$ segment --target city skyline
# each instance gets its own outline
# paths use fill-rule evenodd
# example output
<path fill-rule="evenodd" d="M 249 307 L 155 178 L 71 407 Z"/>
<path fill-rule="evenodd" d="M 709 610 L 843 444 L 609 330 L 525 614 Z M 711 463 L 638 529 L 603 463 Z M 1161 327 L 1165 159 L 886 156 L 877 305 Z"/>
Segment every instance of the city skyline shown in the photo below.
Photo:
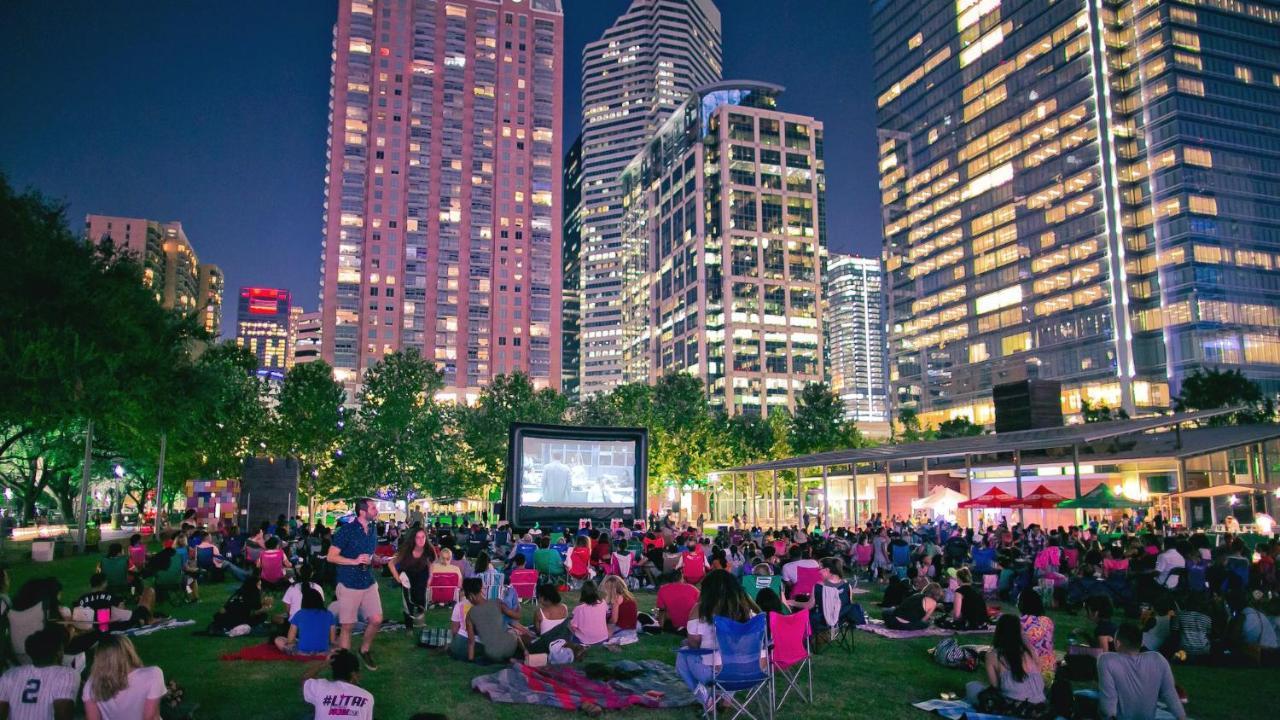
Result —
<path fill-rule="evenodd" d="M 92 212 L 182 221 L 204 260 L 222 267 L 228 287 L 260 285 L 290 289 L 296 306 L 318 308 L 325 143 L 331 42 L 337 3 L 315 3 L 298 0 L 220 13 L 211 8 L 144 2 L 122 7 L 88 6 L 76 8 L 15 4 L 0 7 L 0 24 L 15 40 L 0 47 L 0 64 L 21 70 L 0 77 L 0 94 L 25 97 L 27 112 L 0 114 L 0 170 L 18 187 L 32 186 L 68 203 L 68 217 L 74 226 Z M 869 10 L 861 3 L 816 3 L 794 6 L 775 0 L 734 0 L 731 11 L 724 11 L 725 75 L 764 78 L 788 87 L 788 107 L 827 122 L 832 248 L 876 256 L 880 237 L 865 224 L 878 217 L 871 77 L 847 77 L 850 92 L 833 93 L 808 69 L 816 61 L 868 67 L 870 59 L 870 33 L 848 29 L 866 27 Z M 565 0 L 564 151 L 578 134 L 581 49 L 626 11 L 629 1 Z M 790 52 L 760 56 L 749 48 L 781 33 Z M 115 42 L 113 38 L 142 31 L 157 41 L 148 47 Z M 47 38 L 38 29 L 56 23 L 61 31 Z M 234 322 L 222 323 L 222 338 L 234 337 Z"/>

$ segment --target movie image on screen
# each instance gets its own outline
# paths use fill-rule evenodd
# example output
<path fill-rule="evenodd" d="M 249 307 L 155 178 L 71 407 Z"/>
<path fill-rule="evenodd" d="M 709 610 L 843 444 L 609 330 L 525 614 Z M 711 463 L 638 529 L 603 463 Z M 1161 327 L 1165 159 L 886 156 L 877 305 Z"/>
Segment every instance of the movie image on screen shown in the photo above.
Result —
<path fill-rule="evenodd" d="M 524 436 L 520 439 L 521 474 L 520 504 L 531 507 L 632 507 L 635 503 L 635 476 L 637 443 L 633 441 L 559 439 Z"/>

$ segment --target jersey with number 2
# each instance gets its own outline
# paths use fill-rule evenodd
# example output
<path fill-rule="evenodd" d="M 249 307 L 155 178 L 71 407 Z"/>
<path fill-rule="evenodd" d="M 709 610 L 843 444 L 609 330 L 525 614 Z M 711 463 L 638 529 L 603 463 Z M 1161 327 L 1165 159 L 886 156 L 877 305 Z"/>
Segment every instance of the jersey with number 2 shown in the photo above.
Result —
<path fill-rule="evenodd" d="M 10 720 L 48 720 L 54 717 L 54 703 L 59 700 L 66 700 L 74 703 L 79 690 L 80 680 L 79 675 L 74 669 L 61 666 L 18 666 L 0 675 L 0 701 L 7 702 Z"/>

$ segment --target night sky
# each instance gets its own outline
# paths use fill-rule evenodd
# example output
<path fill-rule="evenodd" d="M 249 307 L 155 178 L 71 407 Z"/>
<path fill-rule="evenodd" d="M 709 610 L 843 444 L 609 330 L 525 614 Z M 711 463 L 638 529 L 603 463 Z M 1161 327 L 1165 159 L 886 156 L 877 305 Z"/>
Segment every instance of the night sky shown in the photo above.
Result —
<path fill-rule="evenodd" d="M 201 260 L 219 264 L 227 274 L 223 336 L 233 335 L 236 290 L 244 284 L 290 288 L 296 304 L 315 310 L 318 293 L 331 40 L 336 4 L 327 0 L 220 3 L 156 0 L 109 3 L 80 0 L 76 2 L 3 2 L 0 8 L 0 170 L 19 188 L 31 187 L 68 204 L 68 222 L 79 231 L 87 212 L 181 221 Z M 829 246 L 834 250 L 878 254 L 879 218 L 868 2 L 853 0 L 716 0 L 722 14 L 725 78 L 766 80 L 786 86 L 779 108 L 818 117 L 825 125 Z M 565 150 L 576 136 L 579 124 L 581 47 L 601 34 L 628 5 L 629 0 L 565 0 Z"/>

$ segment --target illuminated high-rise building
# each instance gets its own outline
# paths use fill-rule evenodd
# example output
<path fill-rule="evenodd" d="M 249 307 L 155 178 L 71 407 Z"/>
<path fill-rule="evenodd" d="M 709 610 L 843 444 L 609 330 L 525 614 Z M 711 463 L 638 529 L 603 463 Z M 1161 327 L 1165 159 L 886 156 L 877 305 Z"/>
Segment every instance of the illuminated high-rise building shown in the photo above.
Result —
<path fill-rule="evenodd" d="M 144 219 L 89 214 L 85 222 L 85 235 L 91 242 L 98 243 L 108 238 L 118 247 L 130 253 L 142 266 L 144 283 L 155 292 L 156 299 L 164 308 L 185 314 L 198 315 L 200 326 L 216 338 L 220 330 L 223 285 L 222 272 L 216 265 L 199 262 L 197 255 L 180 222 L 174 221 L 163 222 Z"/>
<path fill-rule="evenodd" d="M 697 88 L 721 79 L 721 15 L 712 0 L 633 0 L 628 8 L 598 40 L 587 45 L 582 52 L 581 245 L 581 315 L 579 337 L 581 395 L 586 396 L 605 391 L 623 382 L 622 317 L 622 237 L 620 224 L 624 210 L 620 174 L 675 109 Z"/>
<path fill-rule="evenodd" d="M 237 318 L 236 343 L 250 351 L 257 358 L 259 375 L 281 379 L 292 364 L 291 296 L 288 290 L 271 288 L 245 287 L 240 290 Z"/>
<path fill-rule="evenodd" d="M 1207 366 L 1239 369 L 1272 392 L 1280 390 L 1280 201 L 1280 125 L 1280 6 L 1257 0 L 920 0 L 908 14 L 897 1 L 872 2 L 892 402 L 915 410 L 926 426 L 960 415 L 991 423 L 991 385 L 1035 375 L 1063 382 L 1063 412 L 1079 413 L 1082 399 L 1135 414 L 1167 407 L 1189 371 Z"/>
<path fill-rule="evenodd" d="M 845 409 L 845 419 L 856 423 L 863 433 L 877 437 L 889 435 L 888 398 L 882 306 L 882 275 L 879 259 L 834 253 L 829 254 L 825 275 L 823 323 L 830 389 L 840 397 Z"/>
<path fill-rule="evenodd" d="M 304 312 L 300 307 L 294 306 L 291 316 L 292 360 L 293 365 L 302 364 L 314 361 L 320 358 L 321 316 L 319 312 Z"/>
<path fill-rule="evenodd" d="M 562 343 L 562 391 L 569 400 L 575 401 L 579 398 L 580 378 L 581 262 L 582 222 L 583 218 L 581 161 L 582 139 L 580 134 L 565 156 L 563 168 L 563 192 L 564 212 L 562 242 L 562 280 L 563 284 Z"/>
<path fill-rule="evenodd" d="M 668 372 L 687 372 L 705 381 L 711 402 L 729 412 L 765 415 L 776 407 L 793 408 L 805 384 L 823 381 L 821 270 L 825 249 L 823 125 L 813 118 L 777 110 L 778 85 L 743 81 L 727 81 L 696 90 L 671 116 L 623 172 L 622 275 L 623 381 L 655 381 Z"/>
<path fill-rule="evenodd" d="M 540 387 L 559 387 L 561 358 L 561 121 L 563 22 L 560 0 L 341 0 L 334 35 L 321 306 L 323 357 L 334 366 L 336 377 L 351 386 L 387 352 L 412 347 L 440 367 L 446 384 L 440 399 L 468 401 L 496 374 L 523 371 Z"/>

